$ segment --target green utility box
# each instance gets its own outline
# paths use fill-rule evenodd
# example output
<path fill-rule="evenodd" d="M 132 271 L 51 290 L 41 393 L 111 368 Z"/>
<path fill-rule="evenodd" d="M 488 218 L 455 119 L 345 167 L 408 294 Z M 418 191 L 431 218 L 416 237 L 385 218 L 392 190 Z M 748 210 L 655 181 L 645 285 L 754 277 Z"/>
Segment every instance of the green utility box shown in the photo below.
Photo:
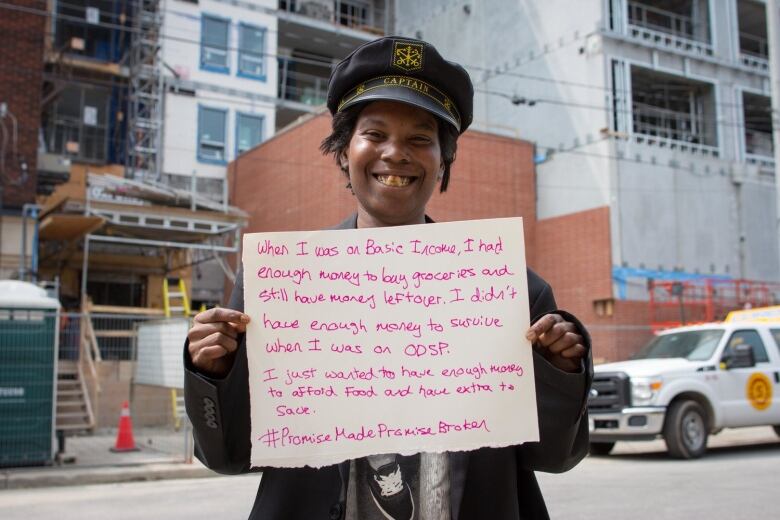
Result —
<path fill-rule="evenodd" d="M 54 457 L 57 360 L 59 312 L 59 301 L 47 296 L 45 290 L 31 283 L 9 280 L 0 280 L 0 467 L 50 464 Z"/>

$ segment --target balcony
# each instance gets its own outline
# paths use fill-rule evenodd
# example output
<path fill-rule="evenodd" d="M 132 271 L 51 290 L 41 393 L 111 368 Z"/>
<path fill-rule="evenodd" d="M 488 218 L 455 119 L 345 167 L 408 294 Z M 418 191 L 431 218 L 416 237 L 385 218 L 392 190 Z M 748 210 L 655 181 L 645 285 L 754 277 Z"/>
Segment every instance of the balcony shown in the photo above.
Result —
<path fill-rule="evenodd" d="M 384 1 L 354 0 L 280 0 L 278 6 L 279 10 L 353 29 L 367 32 L 377 35 L 384 35 L 386 19 L 386 6 Z"/>
<path fill-rule="evenodd" d="M 707 6 L 707 1 L 697 0 L 674 1 L 668 0 L 660 0 L 653 2 L 641 2 L 629 0 L 627 4 L 628 18 L 627 32 L 631 37 L 666 48 L 692 53 L 712 56 L 713 50 L 710 40 Z"/>
<path fill-rule="evenodd" d="M 764 4 L 751 1 L 741 1 L 737 3 L 739 34 L 739 46 L 740 62 L 747 67 L 765 72 L 769 71 L 769 53 L 766 20 L 766 8 Z"/>
<path fill-rule="evenodd" d="M 717 139 L 714 94 L 712 85 L 636 67 L 632 67 L 631 74 L 632 93 L 631 116 L 631 133 L 635 141 L 655 146 L 676 150 L 713 156 L 719 156 Z"/>
<path fill-rule="evenodd" d="M 327 86 L 332 64 L 339 60 L 323 56 L 314 56 L 308 53 L 293 51 L 294 57 L 284 58 L 278 58 L 279 69 L 278 98 L 292 102 L 284 105 L 277 110 L 276 123 L 277 130 L 284 127 L 302 114 L 313 111 L 314 107 L 325 104 L 327 96 Z"/>
<path fill-rule="evenodd" d="M 278 96 L 283 99 L 313 106 L 325 104 L 327 96 L 327 85 L 330 72 L 330 64 L 317 64 L 313 61 L 304 61 L 293 59 L 279 58 L 279 87 Z"/>

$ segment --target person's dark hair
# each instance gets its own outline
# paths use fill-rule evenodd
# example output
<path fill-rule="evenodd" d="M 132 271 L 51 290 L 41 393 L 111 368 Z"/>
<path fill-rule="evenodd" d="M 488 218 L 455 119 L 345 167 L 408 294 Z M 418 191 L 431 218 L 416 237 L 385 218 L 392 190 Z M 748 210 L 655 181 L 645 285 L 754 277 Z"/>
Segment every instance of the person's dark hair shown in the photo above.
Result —
<path fill-rule="evenodd" d="M 332 133 L 321 142 L 320 149 L 323 154 L 333 154 L 338 164 L 340 155 L 348 146 L 359 115 L 366 104 L 362 103 L 348 108 L 335 114 L 332 119 Z M 440 186 L 440 193 L 446 192 L 450 174 L 450 168 L 456 157 L 458 133 L 454 126 L 434 115 L 437 121 L 438 134 L 444 170 Z"/>

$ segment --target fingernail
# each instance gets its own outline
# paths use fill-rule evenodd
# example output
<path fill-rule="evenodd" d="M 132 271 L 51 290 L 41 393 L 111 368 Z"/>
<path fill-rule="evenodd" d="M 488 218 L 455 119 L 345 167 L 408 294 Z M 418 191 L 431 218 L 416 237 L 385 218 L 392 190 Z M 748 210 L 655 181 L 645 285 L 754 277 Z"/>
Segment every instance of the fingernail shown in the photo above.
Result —
<path fill-rule="evenodd" d="M 526 339 L 528 339 L 530 341 L 534 341 L 536 337 L 536 334 L 532 331 L 530 331 L 526 333 Z"/>
<path fill-rule="evenodd" d="M 248 315 L 242 314 L 240 320 L 241 322 L 246 323 L 250 322 L 250 318 Z"/>

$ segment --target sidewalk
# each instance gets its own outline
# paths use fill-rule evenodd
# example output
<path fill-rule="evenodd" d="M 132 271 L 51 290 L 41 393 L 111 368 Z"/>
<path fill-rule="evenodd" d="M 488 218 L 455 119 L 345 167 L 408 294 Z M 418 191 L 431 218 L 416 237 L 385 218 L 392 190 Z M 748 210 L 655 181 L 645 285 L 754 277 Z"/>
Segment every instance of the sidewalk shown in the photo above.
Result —
<path fill-rule="evenodd" d="M 114 444 L 114 437 L 109 434 L 69 438 L 66 444 L 66 453 L 75 456 L 75 463 L 56 466 L 29 468 L 0 468 L 0 490 L 60 486 L 70 486 L 92 484 L 212 477 L 218 475 L 205 467 L 196 458 L 190 463 L 185 462 L 182 447 L 184 432 L 162 435 L 158 432 L 153 436 L 141 434 L 136 438 L 139 451 L 119 453 L 109 451 Z M 736 446 L 756 444 L 772 444 L 780 442 L 770 427 L 764 426 L 740 429 L 727 429 L 709 439 L 708 448 L 714 450 Z M 663 440 L 639 442 L 618 442 L 612 455 L 638 455 L 656 452 L 665 454 L 666 450 Z"/>
<path fill-rule="evenodd" d="M 152 435 L 142 431 L 136 438 L 137 451 L 117 453 L 110 451 L 115 442 L 115 434 L 108 432 L 98 435 L 75 437 L 69 437 L 66 442 L 66 453 L 74 462 L 57 465 L 22 468 L 0 468 L 0 490 L 28 488 L 155 480 L 212 477 L 218 475 L 193 458 L 191 463 L 186 462 L 185 443 L 185 432 L 171 433 L 154 432 Z"/>

